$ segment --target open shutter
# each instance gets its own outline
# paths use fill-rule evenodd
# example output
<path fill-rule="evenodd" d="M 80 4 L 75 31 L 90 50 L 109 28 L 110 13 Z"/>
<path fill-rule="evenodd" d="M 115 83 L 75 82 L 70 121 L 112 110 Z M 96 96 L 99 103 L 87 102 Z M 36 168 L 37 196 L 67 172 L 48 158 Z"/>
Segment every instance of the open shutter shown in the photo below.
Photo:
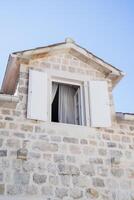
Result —
<path fill-rule="evenodd" d="M 47 75 L 46 73 L 30 69 L 29 72 L 29 80 L 28 95 L 28 99 L 27 114 L 27 118 L 31 119 L 40 120 L 46 121 L 47 119 Z"/>
<path fill-rule="evenodd" d="M 90 81 L 89 84 L 89 101 L 90 107 L 91 125 L 93 127 L 107 127 L 111 126 L 111 120 L 110 111 L 109 100 L 108 89 L 107 82 L 105 81 Z"/>

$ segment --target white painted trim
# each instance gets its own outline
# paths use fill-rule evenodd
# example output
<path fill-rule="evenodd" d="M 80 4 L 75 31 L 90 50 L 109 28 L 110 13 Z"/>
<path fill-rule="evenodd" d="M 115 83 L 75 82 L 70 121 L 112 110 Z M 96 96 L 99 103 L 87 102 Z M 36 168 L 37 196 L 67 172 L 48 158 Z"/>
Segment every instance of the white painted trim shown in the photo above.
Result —
<path fill-rule="evenodd" d="M 54 73 L 52 70 L 51 73 L 48 73 L 49 77 L 49 89 L 48 87 L 49 95 L 50 95 L 49 98 L 49 114 L 48 118 L 50 123 L 51 121 L 51 106 L 52 90 L 52 82 L 55 82 L 67 84 L 75 85 L 80 87 L 81 97 L 81 104 L 82 120 L 82 125 L 86 125 L 86 121 L 84 121 L 86 117 L 84 117 L 84 110 L 87 110 L 83 108 L 85 107 L 84 103 L 85 101 L 83 93 L 84 95 L 84 93 L 82 85 L 84 85 L 84 79 L 80 79 L 79 80 L 80 76 L 78 77 L 77 75 L 73 76 L 69 77 L 71 76 L 66 76 L 64 72 L 64 74 L 62 73 Z"/>

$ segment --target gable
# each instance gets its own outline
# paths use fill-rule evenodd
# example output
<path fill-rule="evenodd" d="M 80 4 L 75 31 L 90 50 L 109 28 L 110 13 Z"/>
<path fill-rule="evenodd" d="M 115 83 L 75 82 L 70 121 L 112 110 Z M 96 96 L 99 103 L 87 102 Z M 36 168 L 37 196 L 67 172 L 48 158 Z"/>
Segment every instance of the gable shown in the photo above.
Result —
<path fill-rule="evenodd" d="M 58 54 L 62 55 L 66 53 L 67 57 L 63 58 L 62 57 L 63 62 L 61 68 L 65 70 L 66 68 L 66 61 L 67 63 L 70 58 L 70 63 L 69 70 L 73 73 L 74 70 L 82 74 L 83 70 L 83 66 L 85 66 L 84 68 L 88 68 L 87 69 L 86 75 L 87 74 L 91 75 L 90 70 L 90 69 L 95 70 L 94 73 L 99 73 L 106 78 L 110 79 L 112 83 L 112 87 L 114 87 L 117 83 L 124 75 L 124 73 L 119 70 L 111 65 L 102 60 L 78 45 L 73 42 L 74 41 L 66 40 L 66 42 L 52 45 L 45 47 L 37 48 L 35 49 L 18 52 L 16 52 L 10 55 L 6 71 L 2 85 L 1 92 L 7 94 L 14 94 L 16 86 L 16 83 L 19 75 L 19 71 L 21 64 L 26 64 L 24 65 L 30 66 L 32 62 L 36 62 L 42 59 L 46 60 L 44 61 L 45 63 L 47 59 L 54 57 Z M 55 68 L 59 69 L 58 68 L 57 64 L 57 60 L 56 59 L 54 60 L 55 64 Z M 77 67 L 76 69 L 76 63 L 79 63 Z"/>
<path fill-rule="evenodd" d="M 53 55 L 49 55 L 42 58 L 38 58 L 32 59 L 30 61 L 29 66 L 33 68 L 37 68 L 43 70 L 47 69 L 63 71 L 66 72 L 64 73 L 68 72 L 76 74 L 85 75 L 92 79 L 93 77 L 104 78 L 106 77 L 106 72 L 105 72 L 99 69 L 102 69 L 98 67 L 93 65 L 92 63 L 88 64 L 81 60 L 81 59 L 74 56 L 70 53 L 66 52 L 58 52 Z"/>

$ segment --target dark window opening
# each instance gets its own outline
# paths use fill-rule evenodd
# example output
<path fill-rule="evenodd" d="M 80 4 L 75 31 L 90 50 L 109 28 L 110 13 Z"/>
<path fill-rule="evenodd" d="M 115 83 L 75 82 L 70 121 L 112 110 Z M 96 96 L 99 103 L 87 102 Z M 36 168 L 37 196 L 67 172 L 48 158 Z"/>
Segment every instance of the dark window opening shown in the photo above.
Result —
<path fill-rule="evenodd" d="M 54 122 L 59 122 L 58 117 L 58 97 L 59 93 L 59 89 L 58 87 L 56 94 L 52 103 L 52 116 L 51 114 L 52 119 L 50 119 Z"/>

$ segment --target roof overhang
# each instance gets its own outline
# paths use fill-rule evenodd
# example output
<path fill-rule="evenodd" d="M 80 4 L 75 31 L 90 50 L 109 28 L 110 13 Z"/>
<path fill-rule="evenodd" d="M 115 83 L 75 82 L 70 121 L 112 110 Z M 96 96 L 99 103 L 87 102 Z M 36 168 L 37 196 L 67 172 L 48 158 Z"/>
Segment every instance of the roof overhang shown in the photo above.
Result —
<path fill-rule="evenodd" d="M 73 55 L 84 62 L 88 64 L 92 65 L 97 69 L 103 72 L 107 78 L 111 79 L 113 88 L 120 80 L 121 80 L 124 75 L 124 73 L 110 64 L 101 59 L 85 49 L 81 47 L 68 38 L 66 41 L 67 42 L 55 44 L 49 46 L 43 47 L 17 52 L 12 53 L 9 57 L 9 58 L 5 74 L 2 85 L 1 92 L 5 94 L 14 94 L 16 87 L 17 81 L 19 74 L 20 64 L 23 63 L 28 64 L 31 59 L 35 59 L 42 58 L 46 56 L 52 55 L 58 52 L 67 52 Z"/>

